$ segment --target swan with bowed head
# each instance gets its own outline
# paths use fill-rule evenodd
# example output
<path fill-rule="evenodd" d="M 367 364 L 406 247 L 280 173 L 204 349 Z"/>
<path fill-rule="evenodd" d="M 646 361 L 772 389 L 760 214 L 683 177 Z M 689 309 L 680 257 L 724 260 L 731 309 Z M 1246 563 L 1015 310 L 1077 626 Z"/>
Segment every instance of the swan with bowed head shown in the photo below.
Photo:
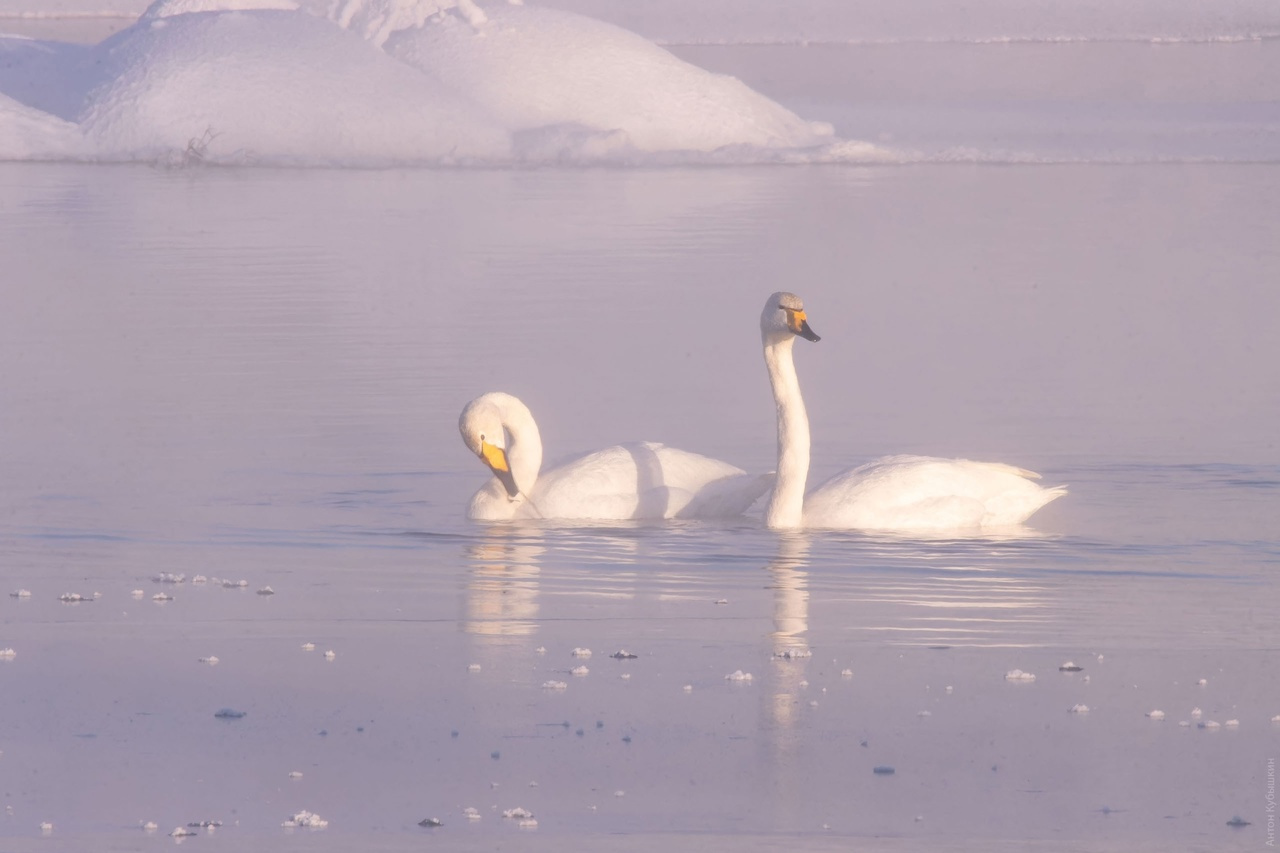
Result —
<path fill-rule="evenodd" d="M 777 292 L 768 297 L 760 320 L 765 361 L 777 411 L 778 464 L 775 485 L 764 515 L 767 526 L 775 529 L 824 528 L 914 532 L 960 531 L 971 532 L 992 531 L 1017 527 L 1043 506 L 1066 493 L 1065 487 L 1045 488 L 1033 482 L 1039 475 L 1008 464 L 904 455 L 886 457 L 837 474 L 806 493 L 810 454 L 809 424 L 791 351 L 797 336 L 813 342 L 820 339 L 809 326 L 802 299 L 791 292 Z"/>

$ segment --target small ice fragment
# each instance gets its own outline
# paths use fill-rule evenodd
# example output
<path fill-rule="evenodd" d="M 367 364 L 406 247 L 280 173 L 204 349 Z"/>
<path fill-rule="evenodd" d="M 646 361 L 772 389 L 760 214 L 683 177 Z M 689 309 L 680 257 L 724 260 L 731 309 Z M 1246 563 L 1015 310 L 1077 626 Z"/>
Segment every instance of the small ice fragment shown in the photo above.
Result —
<path fill-rule="evenodd" d="M 1276 715 L 1271 718 L 1271 722 L 1276 724 L 1280 724 L 1280 715 Z"/>
<path fill-rule="evenodd" d="M 328 650 L 324 652 L 324 658 L 328 661 L 333 661 L 336 657 L 336 652 L 332 650 Z"/>
<path fill-rule="evenodd" d="M 1075 704 L 1070 710 L 1071 713 L 1080 714 L 1087 714 L 1089 711 L 1089 707 L 1084 704 Z"/>
<path fill-rule="evenodd" d="M 691 693 L 693 690 L 693 684 L 685 684 L 682 689 L 686 693 Z M 1276 717 L 1273 721 L 1280 722 L 1280 717 Z"/>
<path fill-rule="evenodd" d="M 283 822 L 281 826 L 290 827 L 302 827 L 314 829 L 322 829 L 328 827 L 328 821 L 323 819 L 318 815 L 310 812 L 306 810 L 302 810 Z"/>
<path fill-rule="evenodd" d="M 145 832 L 150 833 L 155 833 L 158 829 L 158 824 L 153 821 L 148 821 L 142 824 L 142 828 Z"/>
<path fill-rule="evenodd" d="M 795 659 L 812 657 L 812 650 L 805 648 L 790 648 L 780 652 L 775 652 L 773 657 L 787 659 Z"/>
<path fill-rule="evenodd" d="M 802 689 L 806 689 L 809 687 L 809 683 L 806 679 L 799 682 L 798 687 Z"/>
<path fill-rule="evenodd" d="M 894 767 L 886 765 L 878 765 L 873 768 L 873 773 L 877 775 L 893 775 L 896 771 Z"/>
<path fill-rule="evenodd" d="M 1193 719 L 1197 719 L 1201 718 L 1203 714 L 1202 709 L 1196 706 L 1191 712 L 1191 716 Z"/>
<path fill-rule="evenodd" d="M 817 700 L 810 700 L 809 705 L 810 707 L 815 708 L 819 706 L 819 704 Z"/>
<path fill-rule="evenodd" d="M 619 650 L 611 655 L 612 658 L 621 660 L 626 659 L 635 659 L 639 656 L 624 650 Z"/>
<path fill-rule="evenodd" d="M 542 689 L 554 691 L 564 691 L 567 687 L 567 682 L 551 680 L 542 684 Z"/>
<path fill-rule="evenodd" d="M 316 647 L 314 643 L 310 642 L 306 642 L 301 645 L 302 650 L 309 652 L 314 651 Z"/>
<path fill-rule="evenodd" d="M 922 710 L 918 712 L 917 716 L 922 718 L 931 716 L 931 711 L 927 710 Z"/>
<path fill-rule="evenodd" d="M 619 677 L 623 680 L 629 680 L 631 677 L 631 673 L 622 673 Z"/>
<path fill-rule="evenodd" d="M 853 678 L 853 672 L 850 668 L 846 668 L 841 671 L 841 677 L 846 678 Z"/>
<path fill-rule="evenodd" d="M 211 829 L 223 826 L 222 822 L 217 820 L 205 820 L 201 821 L 196 821 L 188 822 L 187 826 L 191 828 L 202 828 Z"/>
<path fill-rule="evenodd" d="M 207 577 L 201 574 L 198 574 L 193 577 L 191 582 L 194 584 L 203 584 L 209 581 Z"/>
<path fill-rule="evenodd" d="M 613 793 L 616 798 L 620 798 L 625 796 L 625 790 L 617 790 Z"/>
<path fill-rule="evenodd" d="M 1181 727 L 1188 727 L 1191 725 L 1190 721 L 1182 720 L 1177 724 Z"/>
<path fill-rule="evenodd" d="M 532 830 L 537 828 L 539 822 L 534 818 L 530 817 L 518 821 L 518 827 L 522 829 Z"/>
<path fill-rule="evenodd" d="M 1067 661 L 1059 666 L 1059 671 L 1068 672 L 1077 672 L 1082 671 L 1083 667 L 1080 666 L 1071 661 Z"/>
<path fill-rule="evenodd" d="M 504 818 L 513 819 L 525 819 L 533 817 L 533 813 L 522 807 L 516 807 L 516 808 L 504 810 L 502 814 Z"/>
<path fill-rule="evenodd" d="M 173 596 L 167 594 L 162 592 L 163 593 L 158 593 L 152 596 L 152 601 L 162 602 L 166 602 L 174 600 Z"/>
<path fill-rule="evenodd" d="M 593 655 L 591 649 L 578 647 L 573 649 L 571 653 L 573 657 L 589 658 Z"/>
<path fill-rule="evenodd" d="M 256 594 L 264 596 L 274 595 L 274 591 L 271 586 L 267 585 L 262 588 L 258 589 Z"/>
<path fill-rule="evenodd" d="M 215 718 L 226 719 L 239 719 L 246 716 L 247 712 L 226 707 L 225 707 L 214 713 Z"/>
<path fill-rule="evenodd" d="M 131 591 L 131 595 L 133 598 L 140 599 L 145 596 L 145 591 L 141 589 L 135 589 Z"/>
<path fill-rule="evenodd" d="M 751 682 L 753 678 L 752 674 L 743 672 L 742 670 L 736 670 L 736 671 L 725 676 L 725 680 L 733 682 L 744 683 Z"/>
<path fill-rule="evenodd" d="M 1165 719 L 1165 712 L 1158 709 L 1147 712 L 1146 716 L 1150 719 L 1160 721 Z"/>
<path fill-rule="evenodd" d="M 294 770 L 296 771 L 291 771 L 288 775 L 290 779 L 298 779 L 303 777 L 303 772 Z"/>
<path fill-rule="evenodd" d="M 719 599 L 714 602 L 717 605 L 726 605 L 729 603 L 727 599 Z"/>
<path fill-rule="evenodd" d="M 1022 682 L 1030 682 L 1034 681 L 1036 677 L 1034 674 L 1017 669 L 1013 669 L 1006 673 L 1005 679 L 1009 681 Z"/>
<path fill-rule="evenodd" d="M 538 783 L 535 781 L 530 781 L 528 784 L 529 787 L 534 788 L 538 787 Z"/>
<path fill-rule="evenodd" d="M 92 597 L 95 601 L 96 600 L 101 598 L 103 594 L 98 591 L 96 591 L 92 593 Z"/>
<path fill-rule="evenodd" d="M 0 649 L 0 659 L 6 660 L 10 660 L 16 657 L 16 652 L 13 648 L 9 647 L 8 648 Z"/>
<path fill-rule="evenodd" d="M 30 598 L 32 594 L 30 590 L 24 589 L 19 589 L 15 591 L 10 593 L 10 597 L 21 598 Z"/>
<path fill-rule="evenodd" d="M 1224 726 L 1231 728 L 1238 728 L 1240 724 L 1238 719 L 1230 719 L 1224 722 Z"/>
<path fill-rule="evenodd" d="M 169 833 L 170 837 L 177 838 L 182 838 L 198 834 L 193 830 L 181 826 L 176 828 Z"/>
<path fill-rule="evenodd" d="M 219 658 L 215 656 L 210 656 L 206 657 L 198 658 L 198 662 L 210 665 L 215 665 L 219 663 Z"/>
<path fill-rule="evenodd" d="M 469 821 L 479 821 L 483 815 L 474 807 L 467 807 L 463 812 Z"/>
<path fill-rule="evenodd" d="M 1211 720 L 1207 720 L 1202 722 L 1198 723 L 1198 727 L 1202 729 L 1215 730 L 1221 727 L 1218 722 Z"/>
<path fill-rule="evenodd" d="M 1230 820 L 1226 822 L 1226 825 L 1236 828 L 1241 828 L 1250 825 L 1250 822 L 1237 815 Z"/>
<path fill-rule="evenodd" d="M 418 825 L 424 827 L 439 827 L 443 825 L 443 821 L 438 818 L 434 817 L 429 817 L 419 821 Z"/>
<path fill-rule="evenodd" d="M 248 580 L 241 579 L 240 581 L 224 580 L 220 584 L 225 588 L 248 588 Z"/>
<path fill-rule="evenodd" d="M 46 822 L 48 821 L 40 823 L 40 828 L 43 833 L 51 833 L 54 827 L 52 822 Z"/>
<path fill-rule="evenodd" d="M 947 694 L 949 694 L 953 693 L 954 688 L 950 685 L 947 685 L 944 689 Z"/>
<path fill-rule="evenodd" d="M 480 664 L 476 663 L 473 663 L 468 665 L 468 671 L 472 673 L 480 672 L 482 668 Z"/>
<path fill-rule="evenodd" d="M 84 596 L 78 593 L 65 593 L 59 596 L 59 600 L 63 602 L 72 603 L 81 602 L 87 600 Z"/>
<path fill-rule="evenodd" d="M 1198 680 L 1197 685 L 1202 687 L 1207 686 L 1207 679 L 1203 678 L 1202 678 Z"/>
<path fill-rule="evenodd" d="M 535 653 L 541 655 L 545 654 L 547 650 L 544 646 L 540 646 L 535 649 Z"/>
<path fill-rule="evenodd" d="M 151 579 L 156 583 L 164 583 L 177 584 L 185 582 L 186 578 L 185 574 L 177 574 L 169 572 L 162 572 Z"/>
<path fill-rule="evenodd" d="M 580 677 L 585 676 L 589 674 L 589 669 L 584 664 L 576 667 L 571 670 L 571 674 Z"/>

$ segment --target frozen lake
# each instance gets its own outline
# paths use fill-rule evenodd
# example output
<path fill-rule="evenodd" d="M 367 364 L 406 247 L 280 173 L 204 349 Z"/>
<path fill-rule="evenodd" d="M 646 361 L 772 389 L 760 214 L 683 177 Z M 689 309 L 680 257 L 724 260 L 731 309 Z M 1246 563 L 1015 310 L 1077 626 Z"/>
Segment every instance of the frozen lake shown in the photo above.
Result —
<path fill-rule="evenodd" d="M 1193 90 L 1142 86 L 1170 57 L 1145 44 L 1011 46 L 961 45 L 860 48 L 684 47 L 688 59 L 727 72 L 847 137 L 884 135 L 915 150 L 995 152 L 959 163 L 665 168 L 318 170 L 0 164 L 0 592 L 0 720 L 0 845 L 7 849 L 157 849 L 176 825 L 213 819 L 224 826 L 193 844 L 230 849 L 389 849 L 526 847 L 530 849 L 948 849 L 1256 849 L 1266 844 L 1268 768 L 1280 738 L 1275 577 L 1280 557 L 1280 290 L 1280 166 L 1276 165 L 1273 75 L 1245 98 L 1233 81 L 1277 64 L 1272 42 L 1170 46 L 1217 74 Z M 904 540 L 850 533 L 774 534 L 761 529 L 760 508 L 735 523 L 486 526 L 467 522 L 463 507 L 487 474 L 457 438 L 457 412 L 481 391 L 509 390 L 532 406 L 551 460 L 625 440 L 658 440 L 761 472 L 774 466 L 774 421 L 756 325 L 764 297 L 781 288 L 801 294 L 820 342 L 797 351 L 814 434 L 814 478 L 892 452 L 1010 461 L 1072 490 L 1031 519 L 1036 534 L 1014 540 Z M 831 82 L 928 60 L 951 88 L 945 115 L 902 80 L 892 109 Z M 1106 57 L 1124 96 L 1105 96 L 1101 80 L 1054 87 L 1061 51 Z M 330 821 L 322 832 L 279 827 L 303 808 Z M 536 813 L 535 831 L 500 815 L 518 806 Z M 1057 163 L 1008 165 L 1010 149 Z"/>

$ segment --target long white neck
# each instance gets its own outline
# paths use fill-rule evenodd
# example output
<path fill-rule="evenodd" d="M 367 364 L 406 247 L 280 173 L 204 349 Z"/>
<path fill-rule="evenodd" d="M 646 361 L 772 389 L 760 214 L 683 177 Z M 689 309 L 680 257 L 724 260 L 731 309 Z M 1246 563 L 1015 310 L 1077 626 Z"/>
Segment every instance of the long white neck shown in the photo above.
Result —
<path fill-rule="evenodd" d="M 766 525 L 772 529 L 796 528 L 802 525 L 804 495 L 810 459 L 810 437 L 808 420 L 793 360 L 792 348 L 795 338 L 789 335 L 778 340 L 765 340 L 764 355 L 777 412 L 777 432 L 778 454 L 776 481 L 765 515 Z"/>
<path fill-rule="evenodd" d="M 506 449 L 508 462 L 514 480 L 521 493 L 527 498 L 531 497 L 541 466 L 543 451 L 539 430 L 531 412 L 525 404 L 514 396 L 503 394 L 498 402 L 502 423 L 509 437 Z"/>

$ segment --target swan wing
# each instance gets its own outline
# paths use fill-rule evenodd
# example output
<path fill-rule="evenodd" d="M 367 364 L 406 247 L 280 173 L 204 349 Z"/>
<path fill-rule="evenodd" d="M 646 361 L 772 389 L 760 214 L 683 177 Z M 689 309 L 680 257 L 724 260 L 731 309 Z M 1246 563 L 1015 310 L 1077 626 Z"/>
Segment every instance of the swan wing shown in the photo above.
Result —
<path fill-rule="evenodd" d="M 1020 524 L 1038 509 L 1067 492 L 1065 487 L 1044 488 L 1031 481 L 1039 475 L 1007 464 L 904 455 L 887 457 L 838 474 L 815 488 L 805 499 L 804 519 L 806 526 L 879 530 L 968 530 L 1001 528 Z"/>

